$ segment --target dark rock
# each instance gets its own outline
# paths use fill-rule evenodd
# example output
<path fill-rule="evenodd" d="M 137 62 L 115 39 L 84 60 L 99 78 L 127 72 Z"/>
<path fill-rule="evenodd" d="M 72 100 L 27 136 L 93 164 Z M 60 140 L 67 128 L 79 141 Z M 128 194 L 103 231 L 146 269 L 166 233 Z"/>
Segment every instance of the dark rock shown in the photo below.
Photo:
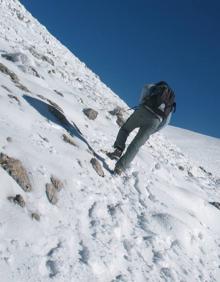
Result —
<path fill-rule="evenodd" d="M 57 193 L 57 191 L 53 184 L 49 183 L 47 183 L 46 186 L 46 194 L 50 203 L 54 205 L 58 202 Z"/>
<path fill-rule="evenodd" d="M 64 97 L 64 96 L 60 91 L 56 90 L 54 90 L 55 93 L 62 97 Z"/>
<path fill-rule="evenodd" d="M 61 108 L 59 107 L 60 108 L 56 108 L 56 107 L 52 105 L 48 105 L 48 109 L 62 124 L 66 125 L 70 124 L 69 123 L 64 114 Z"/>
<path fill-rule="evenodd" d="M 4 85 L 1 85 L 1 87 L 7 91 L 7 92 L 12 93 L 12 92 L 9 88 Z"/>
<path fill-rule="evenodd" d="M 180 165 L 178 167 L 179 170 L 184 171 L 184 167 Z"/>
<path fill-rule="evenodd" d="M 97 118 L 98 114 L 98 112 L 90 108 L 85 108 L 84 110 L 83 108 L 83 113 L 91 120 L 95 120 Z"/>
<path fill-rule="evenodd" d="M 9 70 L 4 64 L 0 63 L 0 71 L 5 74 L 9 76 L 13 82 L 18 83 L 19 81 L 19 80 L 16 74 Z"/>
<path fill-rule="evenodd" d="M 92 158 L 90 162 L 92 165 L 94 169 L 99 176 L 104 177 L 104 173 L 101 165 L 97 159 L 96 158 Z"/>
<path fill-rule="evenodd" d="M 10 142 L 8 143 L 12 142 L 12 138 L 11 137 L 8 137 L 6 138 L 7 142 Z"/>
<path fill-rule="evenodd" d="M 17 82 L 16 81 L 15 86 L 21 90 L 26 92 L 29 93 L 30 93 L 30 90 L 25 86 L 19 82 Z"/>
<path fill-rule="evenodd" d="M 54 66 L 54 61 L 52 59 L 45 55 L 38 53 L 34 47 L 31 47 L 29 50 L 34 57 L 38 59 L 46 62 L 53 66 Z"/>
<path fill-rule="evenodd" d="M 36 213 L 32 213 L 31 215 L 32 219 L 37 220 L 35 221 L 40 221 L 40 215 Z"/>
<path fill-rule="evenodd" d="M 208 202 L 215 207 L 220 210 L 220 202 Z"/>
<path fill-rule="evenodd" d="M 15 203 L 16 204 L 22 207 L 22 208 L 25 207 L 25 202 L 23 198 L 20 194 L 18 194 L 14 197 L 8 197 L 8 200 Z"/>
<path fill-rule="evenodd" d="M 24 191 L 28 192 L 32 189 L 28 175 L 20 160 L 15 159 L 8 156 L 2 153 L 0 155 L 0 164 L 4 170 L 6 170 L 11 177 L 18 183 Z"/>
<path fill-rule="evenodd" d="M 49 277 L 52 278 L 54 277 L 59 273 L 56 261 L 50 259 L 46 261 L 46 265 L 49 271 Z"/>

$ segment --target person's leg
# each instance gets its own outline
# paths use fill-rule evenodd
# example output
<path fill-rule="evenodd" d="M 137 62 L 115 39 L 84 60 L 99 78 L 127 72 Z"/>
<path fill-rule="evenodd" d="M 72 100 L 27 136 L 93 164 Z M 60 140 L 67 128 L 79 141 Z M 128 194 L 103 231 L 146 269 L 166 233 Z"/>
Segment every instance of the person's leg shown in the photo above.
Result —
<path fill-rule="evenodd" d="M 116 164 L 116 168 L 119 168 L 123 170 L 127 168 L 134 158 L 138 152 L 141 146 L 147 141 L 151 134 L 153 134 L 158 126 L 160 122 L 157 118 L 153 118 L 151 122 L 151 124 L 149 124 L 146 126 L 142 126 L 139 130 L 137 134 L 128 147 L 125 153 L 119 160 Z"/>
<path fill-rule="evenodd" d="M 116 140 L 114 144 L 114 148 L 117 148 L 121 150 L 122 152 L 125 148 L 125 144 L 127 139 L 129 135 L 135 128 L 140 127 L 140 111 L 138 108 L 136 111 L 132 113 L 132 114 L 123 125 L 120 129 L 117 136 Z"/>

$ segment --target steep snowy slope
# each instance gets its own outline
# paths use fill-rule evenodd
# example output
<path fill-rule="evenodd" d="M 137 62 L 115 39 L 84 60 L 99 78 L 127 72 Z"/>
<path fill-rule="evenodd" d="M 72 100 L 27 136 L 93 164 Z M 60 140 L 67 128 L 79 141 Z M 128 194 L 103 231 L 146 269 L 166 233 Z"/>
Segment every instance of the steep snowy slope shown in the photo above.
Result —
<path fill-rule="evenodd" d="M 17 0 L 0 0 L 0 154 L 0 273 L 1 281 L 66 281 L 134 282 L 148 281 L 152 282 L 165 281 L 220 281 L 220 211 L 208 202 L 220 200 L 220 175 L 213 176 L 188 159 L 179 149 L 160 134 L 153 136 L 141 150 L 126 174 L 121 177 L 113 177 L 110 172 L 115 164 L 104 155 L 103 151 L 111 148 L 118 130 L 115 116 L 109 113 L 118 106 L 126 109 L 127 105 L 106 86 L 82 63 L 54 38 L 25 10 Z M 91 120 L 82 112 L 86 108 L 92 108 L 98 112 L 96 120 Z M 99 163 L 104 173 L 104 177 L 99 176 L 90 162 L 94 157 Z"/>
<path fill-rule="evenodd" d="M 220 174 L 220 139 L 215 138 L 207 136 L 187 130 L 170 126 L 168 126 L 163 132 L 166 137 L 179 147 L 192 159 L 199 165 L 201 165 L 208 170 L 219 176 Z"/>

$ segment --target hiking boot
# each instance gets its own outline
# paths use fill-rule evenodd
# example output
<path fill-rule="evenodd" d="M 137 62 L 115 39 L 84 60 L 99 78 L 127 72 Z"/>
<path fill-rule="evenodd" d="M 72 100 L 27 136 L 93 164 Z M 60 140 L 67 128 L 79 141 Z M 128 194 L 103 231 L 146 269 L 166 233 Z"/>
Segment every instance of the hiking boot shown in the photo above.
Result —
<path fill-rule="evenodd" d="M 120 167 L 116 166 L 115 165 L 114 174 L 117 175 L 121 176 L 121 175 L 123 171 Z"/>
<path fill-rule="evenodd" d="M 107 155 L 110 159 L 115 160 L 121 159 L 120 158 L 122 154 L 122 150 L 118 148 L 116 148 L 114 152 L 108 152 Z"/>

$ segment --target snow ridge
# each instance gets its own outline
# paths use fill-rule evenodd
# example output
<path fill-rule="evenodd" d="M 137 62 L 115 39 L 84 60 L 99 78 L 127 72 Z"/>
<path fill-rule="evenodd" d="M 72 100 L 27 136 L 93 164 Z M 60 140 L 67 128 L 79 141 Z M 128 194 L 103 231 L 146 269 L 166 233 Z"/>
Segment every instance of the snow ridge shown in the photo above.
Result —
<path fill-rule="evenodd" d="M 134 282 L 148 281 L 152 282 L 165 281 L 220 281 L 220 228 L 218 223 L 220 219 L 220 211 L 208 202 L 216 202 L 220 197 L 220 176 L 193 162 L 180 149 L 159 133 L 152 137 L 143 147 L 127 172 L 121 177 L 113 177 L 110 172 L 115 163 L 106 157 L 105 151 L 110 150 L 119 129 L 116 116 L 111 114 L 116 106 L 126 109 L 127 105 L 115 94 L 91 71 L 53 37 L 25 9 L 17 0 L 0 0 L 0 142 L 1 146 L 0 165 L 1 194 L 0 201 L 0 215 L 1 237 L 0 250 L 1 258 L 0 263 L 1 281 L 67 281 Z M 30 191 L 24 191 L 15 177 L 18 164 L 31 185 Z M 93 108 L 98 114 L 94 121 L 90 119 L 84 114 L 84 108 Z M 90 162 L 94 157 L 100 165 L 104 174 L 98 175 Z M 124 119 L 129 115 L 124 112 Z"/>

